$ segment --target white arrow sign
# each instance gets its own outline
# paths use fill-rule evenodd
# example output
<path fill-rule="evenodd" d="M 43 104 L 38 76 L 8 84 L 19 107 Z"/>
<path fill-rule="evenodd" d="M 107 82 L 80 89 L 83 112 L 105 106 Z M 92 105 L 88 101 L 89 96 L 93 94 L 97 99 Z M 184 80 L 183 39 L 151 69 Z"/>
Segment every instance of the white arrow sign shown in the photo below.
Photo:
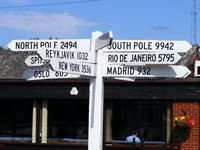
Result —
<path fill-rule="evenodd" d="M 27 66 L 40 66 L 49 64 L 50 60 L 45 60 L 41 59 L 38 55 L 30 55 L 26 58 L 25 62 Z"/>
<path fill-rule="evenodd" d="M 63 60 L 67 61 L 67 60 L 75 62 L 93 63 L 97 62 L 96 61 L 96 57 L 95 52 L 89 51 L 72 50 L 64 50 L 48 49 L 40 49 L 36 52 L 44 59 L 49 60 L 58 60 L 62 61 Z"/>
<path fill-rule="evenodd" d="M 70 61 L 60 60 L 62 61 L 56 60 L 52 61 L 51 60 L 51 65 L 53 69 L 53 70 L 57 71 L 70 73 L 75 74 L 83 75 L 88 76 L 95 76 L 96 74 L 96 68 L 95 64 L 83 63 L 79 63 Z"/>
<path fill-rule="evenodd" d="M 108 46 L 107 49 L 103 49 L 106 50 L 122 50 L 139 51 L 166 51 L 182 52 L 186 52 L 193 47 L 192 46 L 192 45 L 186 41 L 170 41 L 152 40 L 114 40 L 111 45 L 112 46 Z"/>
<path fill-rule="evenodd" d="M 81 75 L 68 74 L 68 73 L 53 71 L 50 69 L 44 69 L 40 68 L 42 69 L 29 69 L 25 71 L 23 75 L 26 80 L 36 80 L 51 79 L 60 79 L 75 78 L 79 78 L 80 76 Z"/>
<path fill-rule="evenodd" d="M 134 65 L 139 65 L 156 64 L 162 64 L 166 65 L 173 64 L 177 63 L 181 58 L 181 57 L 178 53 L 165 51 L 157 52 L 140 52 L 128 51 L 130 52 L 124 51 L 111 51 L 111 52 L 106 51 L 105 53 L 104 51 L 103 62 L 106 64 L 117 64 Z"/>
<path fill-rule="evenodd" d="M 184 78 L 188 76 L 191 72 L 190 71 L 187 67 L 183 66 L 128 66 L 112 65 L 108 65 L 103 67 L 103 76 L 106 77 L 167 77 L 180 78 Z"/>
<path fill-rule="evenodd" d="M 60 40 L 14 40 L 12 41 L 7 45 L 9 49 L 11 49 L 13 51 L 37 51 L 39 49 L 46 48 L 55 49 L 59 49 L 76 50 L 89 50 L 90 48 L 90 40 L 88 39 L 62 39 L 64 40 L 58 39 Z"/>
<path fill-rule="evenodd" d="M 96 39 L 95 38 L 95 42 L 96 46 L 95 44 L 95 50 L 99 50 L 111 44 L 113 39 L 113 35 L 111 31 L 107 33 L 105 33 L 103 34 Z"/>

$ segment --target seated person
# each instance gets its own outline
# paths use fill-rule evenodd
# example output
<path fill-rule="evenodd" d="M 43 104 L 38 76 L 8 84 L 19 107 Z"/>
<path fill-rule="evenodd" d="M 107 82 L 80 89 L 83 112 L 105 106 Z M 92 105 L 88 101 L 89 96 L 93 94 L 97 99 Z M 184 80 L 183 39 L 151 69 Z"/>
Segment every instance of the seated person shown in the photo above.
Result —
<path fill-rule="evenodd" d="M 137 131 L 133 130 L 132 133 L 132 135 L 128 136 L 126 139 L 126 141 L 133 142 L 134 140 L 135 144 L 141 144 L 141 141 L 139 137 L 138 138 L 138 134 Z"/>

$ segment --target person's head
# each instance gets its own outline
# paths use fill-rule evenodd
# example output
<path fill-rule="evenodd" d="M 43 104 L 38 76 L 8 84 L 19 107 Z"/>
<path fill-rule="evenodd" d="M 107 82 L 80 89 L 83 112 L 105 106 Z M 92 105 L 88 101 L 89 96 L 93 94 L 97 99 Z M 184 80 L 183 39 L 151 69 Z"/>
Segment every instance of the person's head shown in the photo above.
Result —
<path fill-rule="evenodd" d="M 138 132 L 136 130 L 132 130 L 132 135 L 138 136 Z"/>

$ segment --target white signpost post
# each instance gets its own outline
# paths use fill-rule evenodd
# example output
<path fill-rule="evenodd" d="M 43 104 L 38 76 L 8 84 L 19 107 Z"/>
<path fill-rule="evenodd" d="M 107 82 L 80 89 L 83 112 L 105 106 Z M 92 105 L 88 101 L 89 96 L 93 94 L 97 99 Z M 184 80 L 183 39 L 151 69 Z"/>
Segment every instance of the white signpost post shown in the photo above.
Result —
<path fill-rule="evenodd" d="M 90 79 L 89 107 L 89 132 L 88 137 L 89 135 L 88 142 L 88 150 L 102 150 L 103 148 L 103 115 L 104 95 L 104 84 L 102 76 L 102 57 L 103 51 L 98 49 L 108 46 L 111 43 L 113 39 L 112 34 L 111 32 L 104 34 L 100 32 L 94 32 L 92 33 L 91 42 L 91 51 L 96 51 L 97 53 L 97 60 L 96 73 L 96 77 Z M 103 43 L 102 41 L 103 38 Z"/>
<path fill-rule="evenodd" d="M 134 81 L 135 78 L 148 78 L 159 77 L 182 78 L 186 77 L 190 74 L 190 70 L 187 67 L 175 65 L 182 57 L 177 53 L 185 53 L 192 47 L 188 42 L 184 41 L 135 40 L 113 40 L 112 31 L 104 34 L 100 32 L 93 32 L 90 40 L 88 39 L 78 39 L 56 40 L 12 40 L 7 47 L 14 51 L 37 51 L 38 53 L 44 60 L 40 59 L 37 55 L 29 56 L 24 62 L 29 66 L 39 66 L 46 64 L 46 60 L 51 65 L 54 71 L 50 69 L 30 69 L 24 72 L 24 78 L 28 80 L 34 80 L 62 78 L 78 78 L 82 75 L 90 77 L 89 98 L 89 120 L 88 131 L 89 129 L 88 138 L 88 150 L 103 150 L 103 117 L 104 95 L 104 86 L 103 77 L 115 77 L 122 80 Z M 47 138 L 42 141 L 46 142 Z"/>
<path fill-rule="evenodd" d="M 111 30 L 110 32 L 103 34 L 96 39 L 95 42 L 95 49 L 96 51 L 101 49 L 107 46 L 104 45 L 106 45 L 108 46 L 112 44 L 113 37 Z M 111 39 L 112 39 L 112 40 L 108 40 Z"/>

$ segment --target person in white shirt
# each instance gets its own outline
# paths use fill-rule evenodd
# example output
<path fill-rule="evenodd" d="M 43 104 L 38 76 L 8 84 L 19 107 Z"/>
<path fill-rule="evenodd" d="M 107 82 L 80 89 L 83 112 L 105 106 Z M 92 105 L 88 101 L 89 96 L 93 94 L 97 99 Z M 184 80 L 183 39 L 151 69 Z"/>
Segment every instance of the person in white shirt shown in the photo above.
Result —
<path fill-rule="evenodd" d="M 135 144 L 141 144 L 141 141 L 139 137 L 138 138 L 138 134 L 136 130 L 133 130 L 132 133 L 132 135 L 131 135 L 127 137 L 126 136 L 126 141 L 133 142 L 134 140 Z"/>

